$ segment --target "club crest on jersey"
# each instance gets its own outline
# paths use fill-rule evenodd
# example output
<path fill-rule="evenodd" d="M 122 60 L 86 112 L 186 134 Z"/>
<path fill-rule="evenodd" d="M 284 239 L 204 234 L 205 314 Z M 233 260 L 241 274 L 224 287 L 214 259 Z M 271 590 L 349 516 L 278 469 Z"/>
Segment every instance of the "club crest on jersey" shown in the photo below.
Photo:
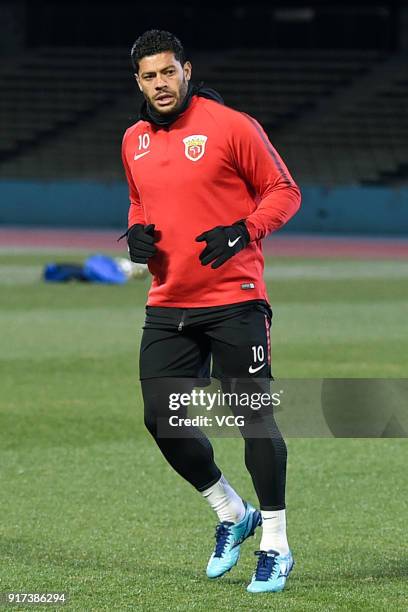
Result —
<path fill-rule="evenodd" d="M 188 159 L 195 162 L 202 158 L 205 152 L 205 147 L 207 140 L 207 136 L 201 135 L 192 135 L 183 139 L 183 143 L 185 144 L 185 154 Z"/>

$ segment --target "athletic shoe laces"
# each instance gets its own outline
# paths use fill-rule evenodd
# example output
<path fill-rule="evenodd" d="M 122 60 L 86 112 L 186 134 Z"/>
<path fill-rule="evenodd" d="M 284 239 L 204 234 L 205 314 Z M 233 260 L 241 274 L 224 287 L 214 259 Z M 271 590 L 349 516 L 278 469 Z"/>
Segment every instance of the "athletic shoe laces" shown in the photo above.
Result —
<path fill-rule="evenodd" d="M 228 539 L 231 534 L 230 528 L 233 523 L 227 522 L 222 522 L 217 525 L 215 533 L 216 543 L 214 554 L 215 557 L 222 557 L 226 545 L 228 541 Z"/>
<path fill-rule="evenodd" d="M 279 569 L 279 565 L 276 560 L 279 555 L 275 552 L 256 551 L 254 554 L 258 556 L 258 560 L 256 569 L 255 574 L 255 581 L 265 581 L 269 580 L 272 576 L 274 570 Z"/>

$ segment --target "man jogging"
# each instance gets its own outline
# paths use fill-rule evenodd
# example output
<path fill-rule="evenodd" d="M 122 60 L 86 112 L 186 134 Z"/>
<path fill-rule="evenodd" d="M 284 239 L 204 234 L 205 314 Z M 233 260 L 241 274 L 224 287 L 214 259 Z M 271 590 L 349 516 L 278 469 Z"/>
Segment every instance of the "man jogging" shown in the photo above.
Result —
<path fill-rule="evenodd" d="M 138 37 L 132 49 L 131 56 L 137 83 L 145 98 L 138 122 L 126 131 L 123 141 L 122 156 L 130 193 L 129 226 L 127 237 L 130 259 L 139 263 L 147 263 L 153 278 L 148 298 L 140 355 L 140 374 L 144 403 L 145 424 L 169 464 L 199 491 L 217 513 L 216 544 L 207 566 L 207 577 L 219 578 L 238 562 L 240 544 L 262 524 L 262 532 L 256 568 L 247 590 L 251 592 L 281 591 L 294 564 L 286 536 L 285 491 L 287 451 L 272 414 L 259 410 L 254 418 L 264 431 L 263 436 L 253 436 L 249 427 L 239 427 L 245 443 L 245 464 L 251 476 L 260 506 L 260 512 L 239 496 L 216 465 L 211 443 L 199 428 L 189 425 L 177 426 L 177 436 L 160 435 L 160 423 L 169 418 L 169 396 L 173 393 L 191 392 L 198 380 L 209 377 L 209 362 L 212 357 L 212 375 L 221 381 L 224 389 L 233 383 L 242 389 L 254 389 L 271 379 L 269 330 L 272 315 L 264 282 L 261 240 L 269 233 L 277 230 L 295 214 L 301 204 L 299 189 L 260 125 L 250 116 L 227 107 L 215 91 L 191 85 L 192 66 L 185 58 L 181 42 L 169 32 L 151 30 Z"/>

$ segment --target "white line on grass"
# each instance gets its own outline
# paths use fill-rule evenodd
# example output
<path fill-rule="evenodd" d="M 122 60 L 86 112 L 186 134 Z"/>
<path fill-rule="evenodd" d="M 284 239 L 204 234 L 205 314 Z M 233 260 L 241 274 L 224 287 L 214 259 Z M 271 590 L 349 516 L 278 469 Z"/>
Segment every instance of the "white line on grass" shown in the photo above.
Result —
<path fill-rule="evenodd" d="M 27 285 L 39 282 L 42 278 L 42 267 L 38 265 L 0 265 L 0 285 L 4 286 L 21 285 Z"/>
<path fill-rule="evenodd" d="M 268 265 L 265 269 L 265 280 L 336 280 L 359 279 L 391 279 L 408 278 L 408 262 L 396 261 L 371 261 L 367 262 L 355 261 L 335 261 L 326 263 L 305 262 L 304 264 L 280 263 Z M 41 281 L 43 268 L 42 264 L 30 265 L 8 264 L 0 265 L 0 285 L 15 285 L 30 284 Z"/>
<path fill-rule="evenodd" d="M 273 263 L 265 268 L 265 278 L 268 280 L 281 279 L 286 280 L 299 279 L 310 280 L 314 279 L 319 280 L 373 279 L 378 278 L 390 279 L 393 278 L 408 278 L 408 262 L 402 261 L 332 261 L 323 263 L 285 264 L 279 263 L 275 265 Z"/>

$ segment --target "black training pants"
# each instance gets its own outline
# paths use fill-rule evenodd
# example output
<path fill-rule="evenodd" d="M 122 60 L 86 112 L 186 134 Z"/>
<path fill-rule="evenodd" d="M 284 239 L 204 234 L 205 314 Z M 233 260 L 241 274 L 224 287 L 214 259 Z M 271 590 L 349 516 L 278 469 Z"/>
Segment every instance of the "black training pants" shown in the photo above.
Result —
<path fill-rule="evenodd" d="M 167 424 L 174 413 L 169 408 L 169 395 L 174 394 L 190 393 L 195 386 L 205 384 L 210 375 L 210 360 L 212 356 L 212 375 L 220 380 L 223 392 L 234 392 L 239 396 L 269 391 L 270 379 L 270 337 L 271 311 L 266 302 L 256 300 L 229 306 L 188 309 L 148 307 L 140 354 L 140 372 L 144 404 L 145 423 L 167 461 L 178 473 L 200 491 L 205 490 L 219 479 L 221 473 L 215 462 L 211 443 L 200 429 L 191 425 L 178 426 L 174 436 Z M 285 443 L 276 424 L 271 406 L 255 410 L 232 400 L 230 407 L 231 413 L 244 417 L 239 428 L 245 444 L 245 464 L 250 473 L 262 510 L 277 510 L 285 508 L 285 492 L 287 452 Z M 181 418 L 188 416 L 187 407 L 181 405 L 176 415 Z"/>

